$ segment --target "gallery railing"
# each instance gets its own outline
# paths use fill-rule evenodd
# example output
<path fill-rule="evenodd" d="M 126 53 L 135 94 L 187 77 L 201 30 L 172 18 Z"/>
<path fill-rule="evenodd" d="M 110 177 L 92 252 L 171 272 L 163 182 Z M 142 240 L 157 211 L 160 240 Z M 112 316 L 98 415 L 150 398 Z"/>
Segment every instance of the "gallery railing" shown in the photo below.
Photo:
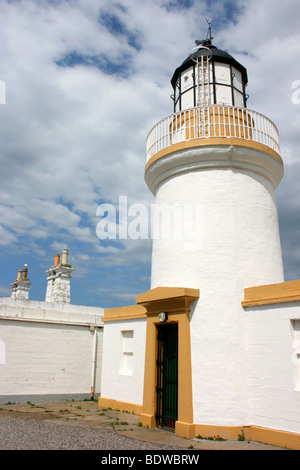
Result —
<path fill-rule="evenodd" d="M 191 108 L 171 115 L 158 122 L 150 131 L 147 138 L 147 161 L 154 155 L 160 151 L 177 143 L 198 139 L 217 138 L 237 138 L 256 142 L 265 145 L 280 154 L 279 137 L 277 128 L 271 120 L 261 114 L 246 108 L 241 108 L 230 106 L 213 105 L 213 106 Z"/>

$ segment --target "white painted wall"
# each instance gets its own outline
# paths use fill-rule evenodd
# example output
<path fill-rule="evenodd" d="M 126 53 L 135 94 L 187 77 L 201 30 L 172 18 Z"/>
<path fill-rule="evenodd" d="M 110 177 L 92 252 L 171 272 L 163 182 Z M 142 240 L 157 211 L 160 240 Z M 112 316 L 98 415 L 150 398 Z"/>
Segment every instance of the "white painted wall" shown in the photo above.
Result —
<path fill-rule="evenodd" d="M 122 321 L 105 322 L 103 345 L 103 359 L 102 374 L 101 397 L 142 405 L 143 401 L 144 370 L 145 360 L 146 324 L 146 319 L 138 319 L 134 320 Z M 125 351 L 132 352 L 132 356 L 129 362 L 132 363 L 132 369 L 128 368 L 124 370 L 123 363 L 124 365 L 124 334 L 121 332 L 132 332 L 132 339 L 131 343 Z"/>
<path fill-rule="evenodd" d="M 94 335 L 97 334 L 97 341 L 94 394 L 99 394 L 101 385 L 102 345 L 103 325 L 102 321 L 103 309 L 51 303 L 30 301 L 16 301 L 6 298 L 0 298 L 0 398 L 1 402 L 10 401 L 10 397 L 19 398 L 22 402 L 22 397 L 43 396 L 55 396 L 90 395 L 92 382 L 92 366 L 94 346 Z"/>
<path fill-rule="evenodd" d="M 300 302 L 291 302 L 291 303 L 245 308 L 247 328 L 248 356 L 249 379 L 251 406 L 251 424 L 268 428 L 300 433 L 300 333 Z"/>

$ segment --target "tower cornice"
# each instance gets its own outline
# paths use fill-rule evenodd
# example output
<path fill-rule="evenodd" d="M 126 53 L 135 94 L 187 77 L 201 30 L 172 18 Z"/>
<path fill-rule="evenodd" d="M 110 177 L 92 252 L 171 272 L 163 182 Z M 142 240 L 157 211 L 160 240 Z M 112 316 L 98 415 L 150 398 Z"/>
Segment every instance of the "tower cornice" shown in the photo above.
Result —
<path fill-rule="evenodd" d="M 276 190 L 284 174 L 283 161 L 278 153 L 264 145 L 254 142 L 246 142 L 241 139 L 213 138 L 209 139 L 199 139 L 199 141 L 192 141 L 175 144 L 153 156 L 148 162 L 146 166 L 145 179 L 149 188 L 154 195 L 159 186 L 168 179 L 187 172 L 223 169 L 228 169 L 251 172 L 253 174 L 262 175 L 270 181 Z"/>

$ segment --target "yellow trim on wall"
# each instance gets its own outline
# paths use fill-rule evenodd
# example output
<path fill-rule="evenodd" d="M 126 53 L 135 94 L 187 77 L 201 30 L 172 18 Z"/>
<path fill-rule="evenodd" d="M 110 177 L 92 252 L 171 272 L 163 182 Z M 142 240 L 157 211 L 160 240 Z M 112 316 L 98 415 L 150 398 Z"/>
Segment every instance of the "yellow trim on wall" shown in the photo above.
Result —
<path fill-rule="evenodd" d="M 300 301 L 300 280 L 293 280 L 295 281 L 282 282 L 282 283 L 259 286 L 244 289 L 244 299 L 242 302 L 242 306 L 245 307 L 279 303 Z"/>
<path fill-rule="evenodd" d="M 123 412 L 128 412 L 133 414 L 140 415 L 140 414 L 142 410 L 142 405 L 126 402 L 121 401 L 102 397 L 98 397 L 98 406 L 102 407 L 103 408 L 110 408 L 115 410 L 119 410 Z"/>
<path fill-rule="evenodd" d="M 202 438 L 207 439 L 213 439 L 220 438 L 228 440 L 238 440 L 239 436 L 243 435 L 243 426 L 227 426 L 211 425 L 195 424 L 195 433 L 194 437 Z"/>
<path fill-rule="evenodd" d="M 260 442 L 262 443 L 289 449 L 294 450 L 300 450 L 300 434 L 279 430 L 265 428 L 253 425 L 236 427 L 234 426 L 229 426 L 207 425 L 195 424 L 195 433 L 194 437 L 213 438 L 217 438 L 219 437 L 224 439 L 237 440 L 242 438 L 248 441 Z"/>
<path fill-rule="evenodd" d="M 236 146 L 253 148 L 269 154 L 278 161 L 283 168 L 283 162 L 281 157 L 276 151 L 265 145 L 251 140 L 247 140 L 239 138 L 213 137 L 209 138 L 195 139 L 181 142 L 171 145 L 164 149 L 158 152 L 149 159 L 147 163 L 145 169 L 146 173 L 151 165 L 161 158 L 166 156 L 171 153 L 186 149 L 198 147 L 218 145 L 229 146 L 233 145 Z"/>
<path fill-rule="evenodd" d="M 292 450 L 300 450 L 300 434 L 279 430 L 268 429 L 252 425 L 254 426 L 244 427 L 244 435 L 246 439 L 271 445 Z"/>
<path fill-rule="evenodd" d="M 193 421 L 191 349 L 190 338 L 190 322 L 189 315 L 191 302 L 199 298 L 199 290 L 195 289 L 159 287 L 136 297 L 136 301 L 147 309 L 147 325 L 146 342 L 145 365 L 144 386 L 143 409 L 141 415 L 141 422 L 143 426 L 151 428 L 156 427 L 155 412 L 156 414 L 156 381 L 157 325 L 161 325 L 158 319 L 158 313 L 162 311 L 167 312 L 168 316 L 167 324 L 176 322 L 178 325 L 178 420 L 175 425 L 175 429 L 176 435 L 185 437 L 187 434 L 190 438 L 194 434 Z"/>
<path fill-rule="evenodd" d="M 102 320 L 105 322 L 116 321 L 129 320 L 133 320 L 141 318 L 145 318 L 146 320 L 146 310 L 143 306 L 139 305 L 133 305 L 131 306 L 121 307 L 117 308 L 105 309 L 104 312 L 104 316 Z"/>

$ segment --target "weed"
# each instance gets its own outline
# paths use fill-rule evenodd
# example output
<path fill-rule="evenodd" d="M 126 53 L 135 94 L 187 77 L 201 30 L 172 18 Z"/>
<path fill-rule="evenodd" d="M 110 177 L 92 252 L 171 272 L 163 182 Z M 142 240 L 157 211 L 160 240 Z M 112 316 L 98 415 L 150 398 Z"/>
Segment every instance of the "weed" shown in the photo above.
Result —
<path fill-rule="evenodd" d="M 200 435 L 195 438 L 204 440 L 219 441 L 226 441 L 226 439 L 219 437 L 221 436 L 216 436 L 204 437 Z"/>

